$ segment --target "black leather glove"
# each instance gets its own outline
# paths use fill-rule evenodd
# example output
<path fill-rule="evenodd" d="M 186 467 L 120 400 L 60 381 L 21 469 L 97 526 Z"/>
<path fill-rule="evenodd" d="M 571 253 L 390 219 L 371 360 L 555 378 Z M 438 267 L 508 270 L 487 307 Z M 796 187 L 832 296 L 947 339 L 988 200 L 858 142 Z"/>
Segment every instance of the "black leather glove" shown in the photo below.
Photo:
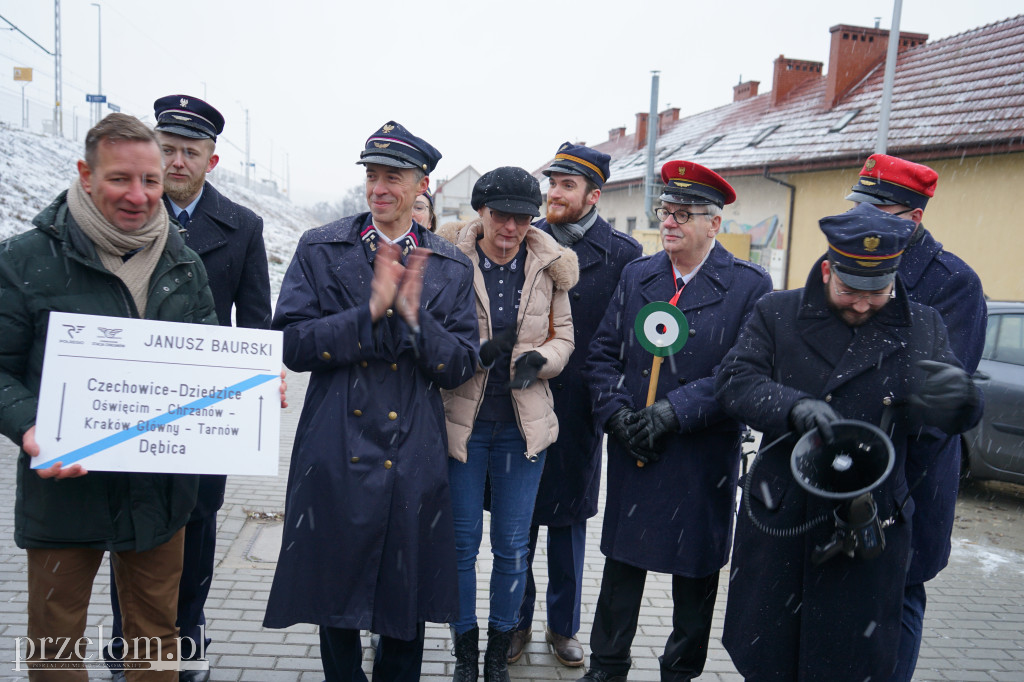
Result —
<path fill-rule="evenodd" d="M 652 449 L 644 447 L 638 449 L 630 446 L 630 431 L 637 418 L 638 413 L 627 407 L 621 407 L 605 422 L 605 429 L 626 451 L 628 455 L 645 464 L 660 459 L 660 455 Z"/>
<path fill-rule="evenodd" d="M 978 391 L 971 378 L 963 369 L 946 363 L 927 360 L 918 361 L 918 367 L 927 373 L 917 393 L 909 398 L 908 402 L 920 411 L 923 421 L 927 424 L 940 428 L 948 433 L 958 433 L 964 430 L 972 408 L 979 402 Z"/>
<path fill-rule="evenodd" d="M 825 442 L 830 442 L 835 438 L 830 424 L 840 419 L 839 415 L 824 401 L 811 399 L 803 399 L 795 403 L 790 412 L 789 418 L 794 427 L 802 434 L 817 428 Z"/>
<path fill-rule="evenodd" d="M 481 345 L 479 353 L 481 367 L 490 368 L 499 356 L 506 354 L 510 354 L 517 340 L 517 329 L 513 326 L 499 333 L 492 338 Z"/>
<path fill-rule="evenodd" d="M 540 369 L 548 361 L 545 357 L 537 351 L 528 351 L 519 357 L 514 364 L 514 376 L 509 383 L 509 387 L 513 389 L 524 389 L 537 380 L 537 376 Z"/>
<path fill-rule="evenodd" d="M 679 429 L 679 424 L 673 408 L 670 402 L 663 398 L 636 412 L 633 419 L 628 428 L 630 448 L 636 451 L 655 452 L 660 449 L 656 447 L 658 441 L 664 436 Z"/>
<path fill-rule="evenodd" d="M 629 439 L 628 426 L 634 411 L 627 407 L 621 407 L 609 417 L 605 424 L 605 431 L 615 438 L 621 446 L 628 449 L 629 445 Z"/>

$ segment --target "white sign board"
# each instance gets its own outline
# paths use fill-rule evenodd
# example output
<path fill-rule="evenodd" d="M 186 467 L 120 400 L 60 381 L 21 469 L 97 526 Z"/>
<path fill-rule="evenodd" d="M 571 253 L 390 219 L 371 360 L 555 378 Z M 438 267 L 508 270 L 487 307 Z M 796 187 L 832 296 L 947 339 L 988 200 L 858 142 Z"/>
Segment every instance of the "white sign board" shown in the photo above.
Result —
<path fill-rule="evenodd" d="M 174 473 L 274 475 L 278 474 L 282 332 L 54 312 L 50 314 L 35 434 L 42 453 L 33 460 L 33 468 L 46 468 L 59 461 L 66 467 L 78 462 L 87 470 Z"/>

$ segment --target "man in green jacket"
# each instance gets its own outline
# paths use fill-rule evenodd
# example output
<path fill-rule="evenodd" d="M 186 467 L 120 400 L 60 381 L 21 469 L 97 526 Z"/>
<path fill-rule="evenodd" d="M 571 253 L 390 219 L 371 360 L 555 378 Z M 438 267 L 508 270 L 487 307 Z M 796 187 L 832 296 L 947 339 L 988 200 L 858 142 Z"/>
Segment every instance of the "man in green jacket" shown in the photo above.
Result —
<path fill-rule="evenodd" d="M 109 551 L 121 602 L 128 660 L 177 660 L 176 600 L 182 563 L 183 529 L 196 500 L 198 476 L 87 471 L 79 464 L 31 470 L 31 459 L 41 454 L 35 438 L 35 421 L 49 312 L 55 311 L 169 321 L 216 324 L 216 316 L 204 266 L 171 225 L 163 201 L 161 152 L 154 133 L 134 117 L 112 113 L 89 131 L 77 180 L 33 221 L 35 228 L 0 243 L 0 404 L 0 432 L 23 447 L 19 456 L 15 516 L 15 542 L 28 552 L 28 637 L 21 643 L 30 668 L 30 680 L 87 681 L 86 669 L 67 670 L 90 655 L 84 634 L 91 587 L 105 551 Z M 154 672 L 128 669 L 128 680 L 177 680 L 177 669 Z"/>

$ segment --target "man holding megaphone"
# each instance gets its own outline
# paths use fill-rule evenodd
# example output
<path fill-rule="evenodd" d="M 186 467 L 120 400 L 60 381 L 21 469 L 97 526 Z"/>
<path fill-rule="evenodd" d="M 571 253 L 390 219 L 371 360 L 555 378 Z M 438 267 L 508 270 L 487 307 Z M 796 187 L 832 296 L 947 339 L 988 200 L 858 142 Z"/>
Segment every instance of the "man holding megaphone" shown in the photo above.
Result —
<path fill-rule="evenodd" d="M 908 566 L 914 509 L 904 471 L 907 449 L 925 425 L 953 434 L 970 428 L 981 416 L 981 394 L 951 351 L 942 318 L 932 308 L 910 301 L 896 271 L 916 225 L 865 203 L 843 214 L 822 219 L 819 224 L 828 241 L 828 251 L 813 267 L 804 288 L 771 294 L 759 300 L 737 343 L 724 360 L 716 379 L 716 394 L 726 411 L 764 433 L 764 448 L 744 489 L 747 511 L 738 518 L 723 641 L 740 673 L 750 682 L 763 680 L 794 681 L 887 679 L 896 663 L 904 585 Z M 797 438 L 810 431 L 824 446 L 850 436 L 838 433 L 840 418 L 879 426 L 892 443 L 892 462 L 851 501 L 839 501 L 840 496 L 808 492 L 823 486 L 821 481 L 798 483 L 790 469 L 790 455 Z M 878 448 L 874 437 L 837 449 L 832 467 L 864 474 L 863 452 Z M 845 535 L 845 524 L 871 521 L 878 544 L 868 551 Z"/>

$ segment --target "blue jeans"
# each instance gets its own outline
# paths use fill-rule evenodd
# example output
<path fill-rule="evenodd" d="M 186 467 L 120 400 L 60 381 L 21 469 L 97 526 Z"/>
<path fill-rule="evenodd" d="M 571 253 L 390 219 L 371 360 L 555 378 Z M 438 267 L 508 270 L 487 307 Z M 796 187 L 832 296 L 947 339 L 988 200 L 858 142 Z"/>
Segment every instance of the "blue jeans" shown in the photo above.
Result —
<path fill-rule="evenodd" d="M 498 631 L 510 631 L 516 626 L 525 588 L 529 539 L 533 511 L 546 453 L 541 453 L 536 462 L 530 462 L 525 456 L 526 444 L 515 422 L 491 422 L 477 421 L 468 444 L 467 463 L 449 459 L 449 477 L 453 508 L 458 569 L 459 616 L 452 625 L 458 635 L 477 627 L 476 608 L 476 561 L 482 537 L 484 489 L 489 480 L 491 499 L 490 539 L 493 557 L 493 568 L 490 583 L 490 604 L 489 625 Z"/>
<path fill-rule="evenodd" d="M 910 682 L 915 671 L 923 634 L 923 621 L 926 604 L 926 593 L 924 584 L 908 584 L 905 588 L 902 616 L 901 631 L 896 668 L 891 678 L 891 682 Z"/>

